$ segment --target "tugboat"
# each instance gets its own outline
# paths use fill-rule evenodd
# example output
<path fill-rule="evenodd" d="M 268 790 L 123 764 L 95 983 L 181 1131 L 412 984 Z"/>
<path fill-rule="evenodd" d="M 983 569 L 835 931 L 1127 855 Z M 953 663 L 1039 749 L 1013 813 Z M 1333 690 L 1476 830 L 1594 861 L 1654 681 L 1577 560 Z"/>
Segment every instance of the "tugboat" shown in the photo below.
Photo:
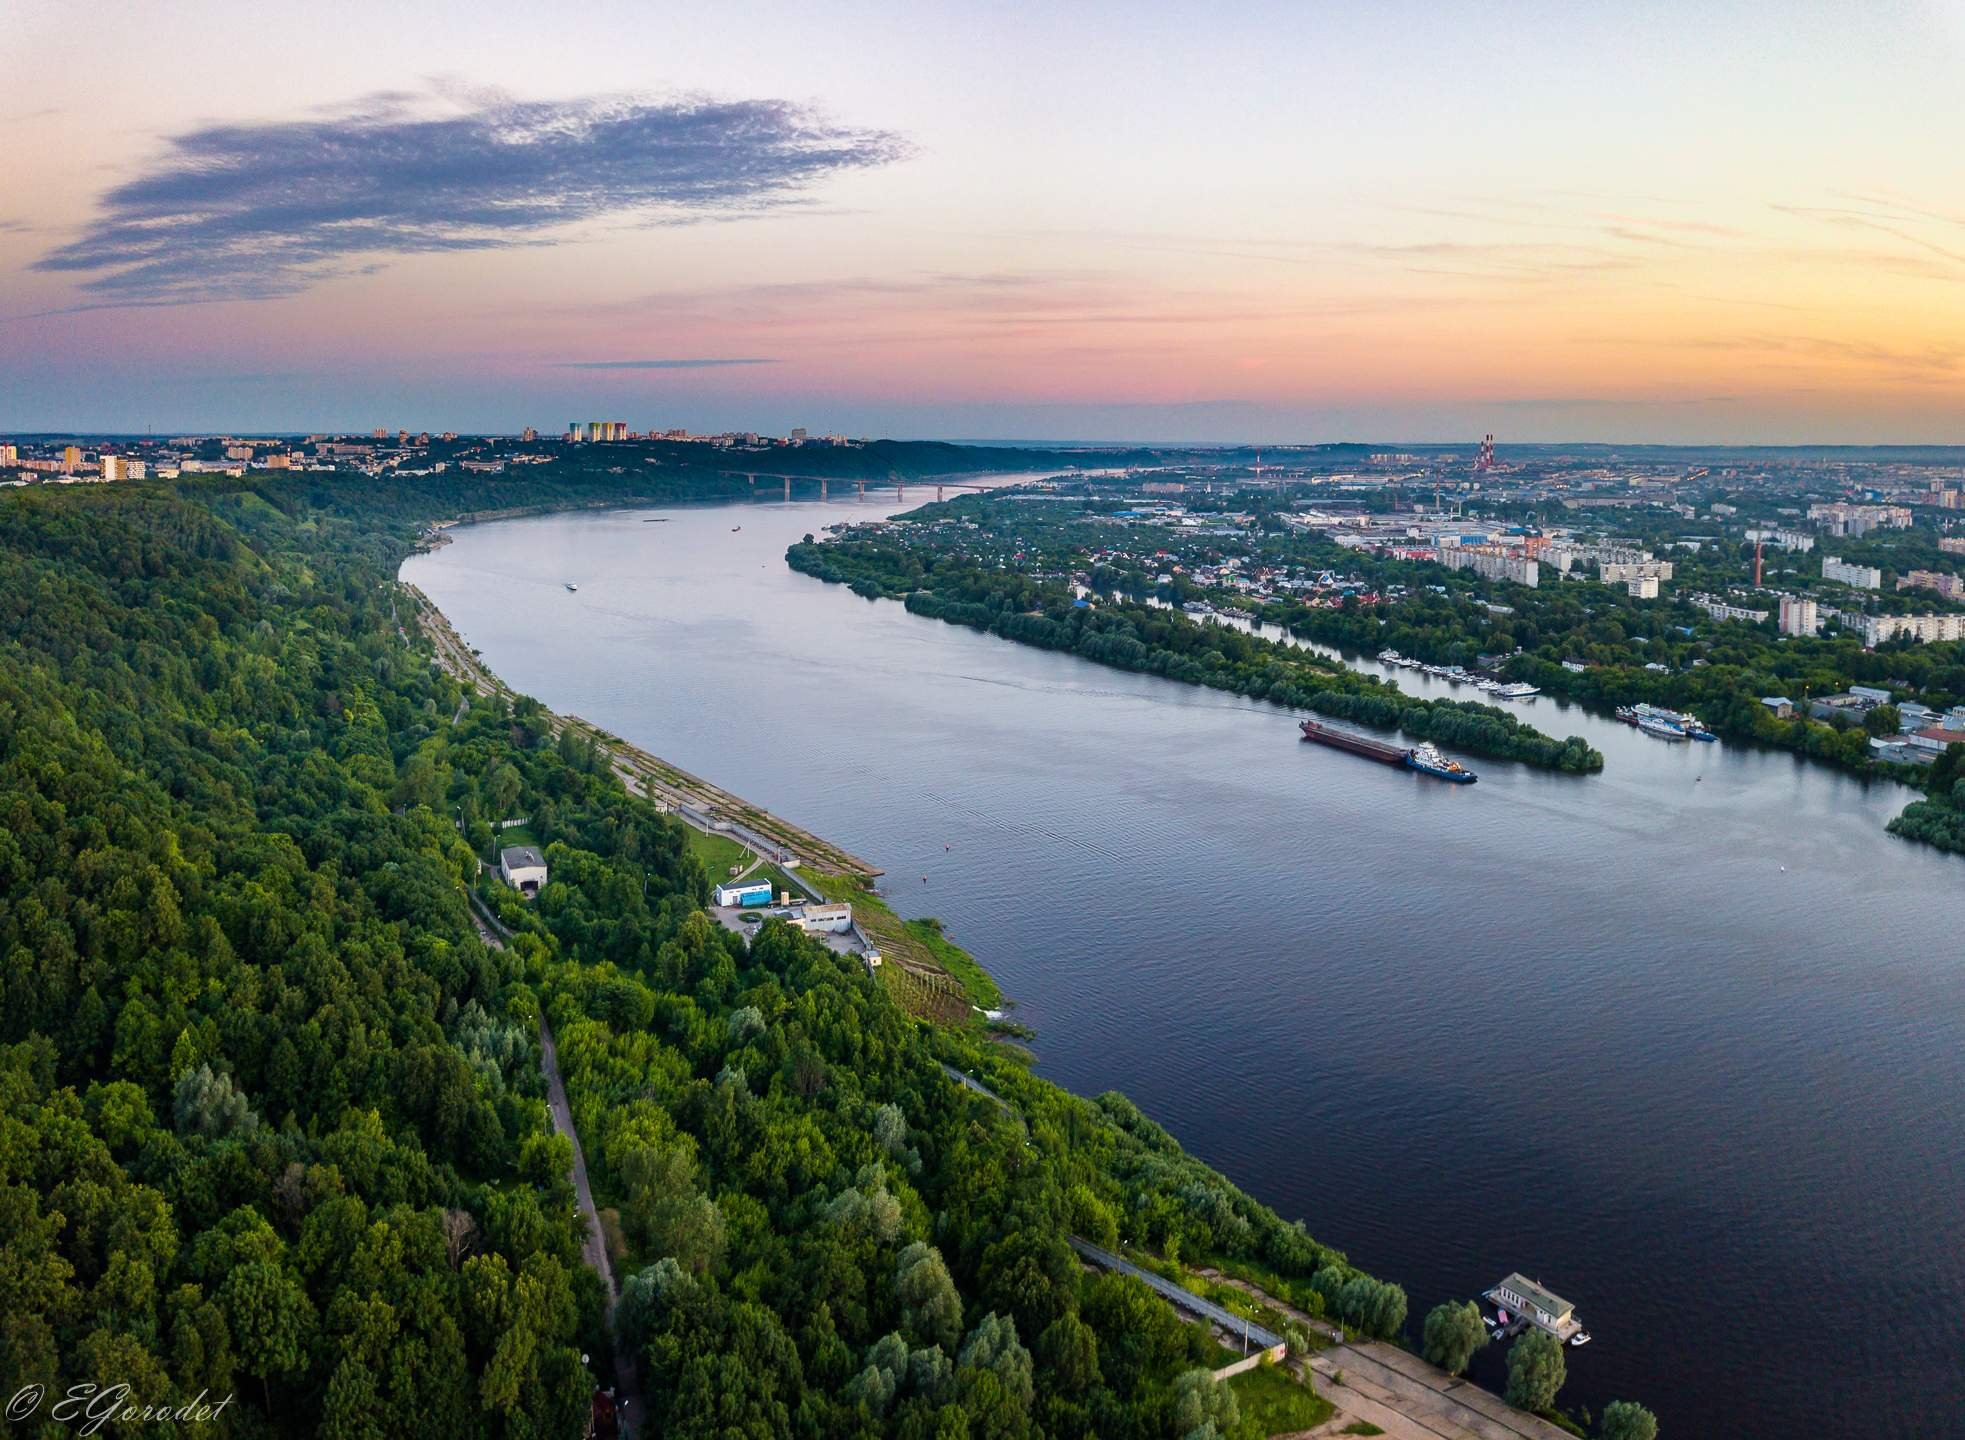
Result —
<path fill-rule="evenodd" d="M 1453 783 L 1464 784 L 1474 783 L 1478 778 L 1475 773 L 1447 757 L 1429 742 L 1423 742 L 1408 753 L 1405 763 L 1409 768 Z"/>

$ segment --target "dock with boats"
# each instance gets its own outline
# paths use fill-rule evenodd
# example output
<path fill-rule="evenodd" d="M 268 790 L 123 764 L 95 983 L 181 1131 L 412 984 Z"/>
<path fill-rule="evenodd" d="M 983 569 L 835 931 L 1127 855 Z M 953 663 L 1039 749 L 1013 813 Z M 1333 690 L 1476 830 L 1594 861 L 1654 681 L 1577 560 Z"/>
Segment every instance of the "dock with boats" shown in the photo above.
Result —
<path fill-rule="evenodd" d="M 1616 708 L 1615 718 L 1655 738 L 1672 742 L 1691 740 L 1711 743 L 1716 741 L 1717 736 L 1694 715 L 1646 703 L 1640 703 Z"/>
<path fill-rule="evenodd" d="M 1541 693 L 1539 687 L 1521 682 L 1506 682 L 1494 676 L 1471 670 L 1459 665 L 1435 665 L 1404 656 L 1394 649 L 1387 649 L 1377 653 L 1376 660 L 1393 668 L 1410 669 L 1450 683 L 1469 685 L 1497 699 L 1520 701 Z"/>
<path fill-rule="evenodd" d="M 1531 1326 L 1543 1330 L 1565 1346 L 1579 1348 L 1590 1343 L 1592 1338 L 1575 1313 L 1573 1304 L 1518 1272 L 1513 1272 L 1481 1295 L 1495 1308 L 1495 1314 L 1482 1316 L 1495 1340 L 1520 1333 Z"/>

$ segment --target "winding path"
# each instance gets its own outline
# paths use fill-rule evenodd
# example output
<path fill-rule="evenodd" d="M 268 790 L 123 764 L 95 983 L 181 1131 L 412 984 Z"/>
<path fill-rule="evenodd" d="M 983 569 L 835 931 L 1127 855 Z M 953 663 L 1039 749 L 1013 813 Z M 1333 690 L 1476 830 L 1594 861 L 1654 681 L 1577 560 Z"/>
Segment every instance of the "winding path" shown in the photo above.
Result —
<path fill-rule="evenodd" d="M 625 1440 L 639 1432 L 644 1408 L 635 1358 L 622 1342 L 615 1320 L 619 1293 L 590 1186 L 582 1145 L 573 1122 L 559 1067 L 552 1028 L 542 1009 L 539 1019 L 543 1074 L 547 1080 L 549 1109 L 555 1130 L 570 1139 L 572 1150 L 572 1173 L 578 1205 L 584 1220 L 583 1259 L 601 1276 L 606 1294 L 605 1324 L 614 1348 L 618 1434 Z M 472 919 L 486 945 L 503 950 L 502 925 L 481 910 L 477 895 L 467 892 Z"/>

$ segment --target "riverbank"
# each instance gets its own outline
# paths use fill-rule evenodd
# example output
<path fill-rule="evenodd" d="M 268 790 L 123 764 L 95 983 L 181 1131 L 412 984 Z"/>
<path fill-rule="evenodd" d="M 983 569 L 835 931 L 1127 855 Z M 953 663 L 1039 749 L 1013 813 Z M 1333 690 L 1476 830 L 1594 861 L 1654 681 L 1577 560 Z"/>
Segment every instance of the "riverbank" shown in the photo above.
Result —
<path fill-rule="evenodd" d="M 507 680 L 810 825 L 888 870 L 887 899 L 903 917 L 931 911 L 997 976 L 1044 1038 L 1034 1071 L 1085 1096 L 1121 1090 L 1210 1162 L 1411 1288 L 1415 1315 L 1522 1267 L 1578 1301 L 1600 1337 L 1570 1364 L 1569 1403 L 1653 1397 L 1668 1434 L 1723 1412 L 1741 1436 L 1853 1433 L 1822 1417 L 1866 1413 L 1940 1434 L 1932 1386 L 1960 1332 L 1933 1307 L 1877 1307 L 1877 1284 L 1958 1295 L 1956 1258 L 1939 1243 L 1956 1205 L 1945 1162 L 1959 1144 L 1960 1028 L 1952 931 L 1957 862 L 1880 834 L 1902 802 L 1886 788 L 1758 746 L 1670 746 L 1545 698 L 1523 709 L 1555 734 L 1582 733 L 1609 761 L 1590 783 L 1517 765 L 1484 765 L 1478 788 L 1387 782 L 1391 772 L 1306 745 L 1273 706 L 921 619 L 787 570 L 779 557 L 804 533 L 894 509 L 798 503 L 615 515 L 567 515 L 475 528 L 407 569 Z M 1830 1376 L 1796 1334 L 1736 1335 L 1737 1309 L 1796 1314 L 1824 1304 L 1863 1318 L 1862 1343 Z M 1686 1307 L 1694 1289 L 1732 1296 L 1727 1307 Z M 1474 1230 L 1441 1224 L 1440 1215 L 1478 1215 Z"/>
<path fill-rule="evenodd" d="M 883 962 L 874 972 L 895 1000 L 912 1015 L 944 1025 L 972 1025 L 988 1019 L 1005 1004 L 1001 990 L 982 965 L 943 934 L 940 922 L 930 918 L 902 919 L 879 896 L 875 883 L 884 872 L 877 866 L 577 716 L 560 714 L 541 706 L 552 734 L 570 733 L 601 747 L 613 772 L 630 792 L 645 797 L 704 835 L 727 837 L 748 847 L 766 862 L 792 871 L 828 900 L 852 903 L 856 920 L 878 949 Z M 517 703 L 521 700 L 462 638 L 442 611 L 414 584 L 397 581 L 418 630 L 430 640 L 438 665 L 477 693 Z"/>
<path fill-rule="evenodd" d="M 1005 555 L 999 568 L 980 563 L 999 552 L 974 552 L 969 536 L 911 545 L 896 525 L 875 536 L 855 535 L 791 545 L 786 563 L 799 573 L 846 586 L 866 598 L 899 599 L 910 613 L 983 631 L 1036 648 L 1064 651 L 1105 666 L 1147 674 L 1402 732 L 1466 752 L 1574 775 L 1602 770 L 1604 756 L 1578 736 L 1556 740 L 1498 707 L 1457 700 L 1415 700 L 1392 685 L 1300 647 L 1200 624 L 1170 609 L 1111 598 L 1091 601 L 1057 579 L 1043 579 L 1014 569 L 1015 555 Z"/>

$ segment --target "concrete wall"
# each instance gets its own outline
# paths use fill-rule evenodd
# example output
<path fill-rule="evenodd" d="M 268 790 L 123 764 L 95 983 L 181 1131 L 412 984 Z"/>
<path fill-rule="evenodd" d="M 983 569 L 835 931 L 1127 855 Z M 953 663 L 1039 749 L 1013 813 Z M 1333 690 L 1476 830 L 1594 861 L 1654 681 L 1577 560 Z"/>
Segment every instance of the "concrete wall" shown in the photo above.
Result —
<path fill-rule="evenodd" d="M 1267 1350 L 1256 1352 L 1241 1360 L 1213 1371 L 1213 1377 L 1219 1382 L 1254 1369 L 1266 1360 L 1270 1360 L 1280 1363 L 1286 1352 L 1286 1345 L 1281 1343 Z"/>

